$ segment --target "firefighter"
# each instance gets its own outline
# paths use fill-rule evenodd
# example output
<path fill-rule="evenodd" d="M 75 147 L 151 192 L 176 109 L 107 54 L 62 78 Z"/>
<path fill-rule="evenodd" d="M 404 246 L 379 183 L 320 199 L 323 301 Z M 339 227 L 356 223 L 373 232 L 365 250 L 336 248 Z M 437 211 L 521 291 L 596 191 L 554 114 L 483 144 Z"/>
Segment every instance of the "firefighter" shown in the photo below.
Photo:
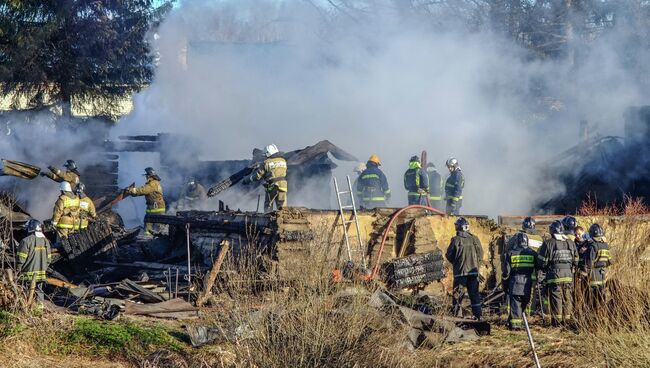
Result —
<path fill-rule="evenodd" d="M 452 157 L 447 160 L 446 165 L 450 173 L 450 174 L 446 181 L 445 187 L 446 201 L 446 213 L 449 215 L 459 215 L 462 204 L 463 196 L 463 189 L 465 184 L 465 180 L 457 159 Z"/>
<path fill-rule="evenodd" d="M 278 210 L 287 206 L 288 183 L 287 182 L 287 163 L 279 151 L 278 147 L 274 144 L 266 145 L 265 152 L 266 158 L 262 164 L 257 167 L 250 177 L 244 179 L 243 184 L 247 184 L 264 179 L 264 187 L 266 188 L 264 208 L 265 212 L 269 212 L 273 211 L 273 203 Z"/>
<path fill-rule="evenodd" d="M 51 172 L 41 172 L 40 175 L 47 177 L 59 183 L 65 181 L 70 183 L 71 187 L 75 188 L 80 181 L 80 174 L 78 170 L 77 166 L 74 160 L 67 160 L 63 167 L 67 168 L 65 172 L 53 166 L 49 166 L 48 168 Z"/>
<path fill-rule="evenodd" d="M 371 155 L 366 164 L 366 168 L 361 174 L 358 181 L 356 190 L 360 195 L 362 208 L 371 209 L 379 207 L 386 207 L 391 195 L 391 191 L 386 177 L 379 167 L 382 164 L 380 158 L 375 154 Z"/>
<path fill-rule="evenodd" d="M 586 260 L 586 268 L 588 275 L 590 290 L 590 296 L 591 306 L 595 309 L 603 305 L 605 301 L 605 287 L 607 271 L 611 261 L 609 253 L 609 246 L 606 240 L 604 230 L 599 224 L 595 223 L 589 229 L 590 240 Z"/>
<path fill-rule="evenodd" d="M 58 198 L 53 209 L 52 224 L 55 226 L 59 240 L 66 238 L 78 230 L 80 222 L 80 201 L 76 194 L 72 192 L 72 187 L 68 181 L 61 181 L 60 186 L 61 194 Z"/>
<path fill-rule="evenodd" d="M 443 211 L 442 202 L 443 184 L 442 177 L 433 163 L 427 163 L 426 171 L 429 179 L 429 194 L 430 206 L 434 208 Z"/>
<path fill-rule="evenodd" d="M 567 216 L 562 219 L 562 224 L 564 228 L 564 233 L 567 239 L 572 242 L 576 245 L 576 235 L 577 221 L 575 217 L 571 216 Z"/>
<path fill-rule="evenodd" d="M 528 241 L 528 247 L 537 252 L 543 243 L 543 239 L 536 229 L 536 223 L 534 218 L 530 217 L 526 217 L 522 222 L 522 226 L 518 233 L 523 233 L 527 235 Z M 510 239 L 504 251 L 505 255 L 515 244 L 516 237 L 514 236 L 510 238 Z"/>
<path fill-rule="evenodd" d="M 97 216 L 95 207 L 94 203 L 90 197 L 85 194 L 85 185 L 82 183 L 78 183 L 75 190 L 80 202 L 80 216 L 79 229 L 83 230 L 87 228 L 90 222 L 94 222 Z"/>
<path fill-rule="evenodd" d="M 505 257 L 505 266 L 502 271 L 502 278 L 504 285 L 503 289 L 507 293 L 509 302 L 508 307 L 509 312 L 508 319 L 508 326 L 512 329 L 521 329 L 523 321 L 522 315 L 525 309 L 528 315 L 527 307 L 531 299 L 531 293 L 536 275 L 536 271 L 539 267 L 539 262 L 537 259 L 537 253 L 529 247 L 529 238 L 527 234 L 523 232 L 519 232 L 514 237 L 513 247 L 507 253 Z"/>
<path fill-rule="evenodd" d="M 355 178 L 352 184 L 352 189 L 354 192 L 355 199 L 356 203 L 355 203 L 358 207 L 359 203 L 359 199 L 361 198 L 361 192 L 358 191 L 358 182 L 362 172 L 367 169 L 366 168 L 366 164 L 364 163 L 360 163 L 352 170 L 355 174 Z M 348 203 L 349 206 L 352 203 Z"/>
<path fill-rule="evenodd" d="M 461 217 L 455 222 L 456 234 L 451 241 L 446 253 L 446 259 L 452 264 L 454 276 L 453 287 L 453 310 L 455 315 L 461 316 L 461 304 L 466 288 L 470 299 L 472 312 L 476 319 L 480 321 L 481 315 L 481 298 L 479 292 L 479 271 L 480 263 L 483 258 L 483 251 L 479 238 L 469 232 L 469 223 L 465 218 Z"/>
<path fill-rule="evenodd" d="M 554 221 L 549 228 L 551 238 L 545 240 L 540 249 L 538 254 L 538 258 L 545 273 L 545 278 L 544 282 L 548 297 L 551 317 L 552 326 L 558 326 L 560 323 L 565 324 L 572 320 L 573 306 L 573 293 L 574 269 L 577 265 L 578 258 L 576 249 L 573 241 L 568 240 L 564 234 L 564 229 L 561 221 Z"/>
<path fill-rule="evenodd" d="M 148 222 L 147 221 L 147 215 L 152 214 L 163 214 L 166 210 L 166 206 L 163 194 L 163 190 L 160 178 L 152 167 L 147 167 L 145 170 L 146 183 L 140 187 L 128 187 L 126 193 L 132 196 L 145 196 L 146 205 L 145 226 L 144 234 L 147 236 L 153 235 L 153 224 Z"/>
<path fill-rule="evenodd" d="M 16 271 L 17 269 L 18 279 L 28 291 L 34 285 L 37 298 L 37 308 L 42 309 L 44 299 L 43 286 L 46 280 L 46 272 L 51 259 L 51 246 L 49 241 L 42 232 L 42 226 L 39 220 L 31 219 L 26 224 L 26 228 L 28 236 L 22 239 L 20 243 L 16 254 L 17 258 Z"/>
<path fill-rule="evenodd" d="M 427 205 L 427 198 L 429 190 L 429 181 L 425 170 L 422 169 L 420 160 L 418 156 L 412 156 L 409 161 L 409 167 L 404 176 L 404 186 L 407 191 L 408 197 L 408 205 Z"/>
<path fill-rule="evenodd" d="M 205 188 L 199 183 L 198 183 L 194 177 L 190 177 L 183 189 L 182 197 L 183 209 L 197 209 L 201 208 L 202 204 L 207 200 L 207 193 Z"/>

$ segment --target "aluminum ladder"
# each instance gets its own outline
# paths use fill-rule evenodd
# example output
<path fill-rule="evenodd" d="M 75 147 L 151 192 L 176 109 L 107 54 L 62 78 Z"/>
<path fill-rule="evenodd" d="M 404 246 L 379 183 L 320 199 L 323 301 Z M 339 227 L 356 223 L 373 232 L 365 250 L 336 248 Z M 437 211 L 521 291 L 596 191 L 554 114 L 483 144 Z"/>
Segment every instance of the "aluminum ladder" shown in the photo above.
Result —
<path fill-rule="evenodd" d="M 356 236 L 358 244 L 358 250 L 361 254 L 361 262 L 364 269 L 366 268 L 366 257 L 363 246 L 356 208 L 355 200 L 351 182 L 349 175 L 346 177 L 348 186 L 348 190 L 340 191 L 336 176 L 333 179 L 341 220 L 341 224 L 343 228 L 346 248 L 348 256 L 348 260 L 352 262 L 352 254 L 348 230 L 347 226 L 352 223 L 354 223 L 356 227 Z M 346 195 L 349 194 L 351 205 L 343 205 L 341 198 L 342 195 Z M 346 220 L 345 214 L 346 210 L 351 210 L 352 216 L 351 220 Z"/>

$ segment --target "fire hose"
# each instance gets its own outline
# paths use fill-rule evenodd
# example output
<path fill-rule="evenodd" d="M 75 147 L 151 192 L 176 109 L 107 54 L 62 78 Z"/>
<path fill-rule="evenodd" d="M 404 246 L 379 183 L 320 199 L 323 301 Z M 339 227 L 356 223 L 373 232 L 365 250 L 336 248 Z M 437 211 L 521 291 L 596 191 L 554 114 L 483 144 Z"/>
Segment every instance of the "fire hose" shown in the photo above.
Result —
<path fill-rule="evenodd" d="M 421 205 L 410 205 L 397 211 L 392 215 L 387 224 L 384 230 L 377 257 L 377 261 L 375 266 L 369 278 L 371 281 L 377 276 L 379 269 L 381 257 L 388 235 L 389 230 L 396 219 L 404 212 L 410 209 L 424 209 L 432 212 L 439 215 L 445 216 L 446 214 L 436 209 L 429 206 Z"/>

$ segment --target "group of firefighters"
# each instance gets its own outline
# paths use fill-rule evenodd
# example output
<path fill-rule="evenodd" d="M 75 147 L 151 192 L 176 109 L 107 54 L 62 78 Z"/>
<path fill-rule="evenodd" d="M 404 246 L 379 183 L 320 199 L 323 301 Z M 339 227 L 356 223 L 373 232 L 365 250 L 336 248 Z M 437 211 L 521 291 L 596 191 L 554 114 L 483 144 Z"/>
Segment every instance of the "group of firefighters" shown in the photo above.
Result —
<path fill-rule="evenodd" d="M 577 220 L 570 215 L 559 221 L 555 221 L 549 225 L 549 236 L 544 239 L 536 229 L 535 220 L 530 217 L 524 219 L 521 230 L 513 236 L 505 243 L 502 261 L 502 289 L 506 296 L 506 304 L 508 312 L 508 326 L 512 329 L 522 329 L 524 312 L 530 312 L 533 299 L 538 301 L 543 315 L 549 314 L 552 326 L 570 326 L 574 321 L 575 301 L 579 301 L 596 310 L 605 302 L 605 282 L 610 260 L 609 247 L 605 237 L 604 229 L 597 223 L 591 225 L 587 231 L 577 224 Z M 480 275 L 479 268 L 484 253 L 479 239 L 469 232 L 469 222 L 461 216 L 455 223 L 456 233 L 447 249 L 446 258 L 453 266 L 453 306 L 455 313 L 460 313 L 460 305 L 466 291 L 470 299 L 472 313 L 477 320 L 481 318 L 482 301 L 479 292 Z"/>
<path fill-rule="evenodd" d="M 442 202 L 446 200 L 445 212 L 450 215 L 459 215 L 462 203 L 465 180 L 457 159 L 452 157 L 445 162 L 450 174 L 444 182 L 444 187 L 442 177 L 433 163 L 427 163 L 425 168 L 422 168 L 422 162 L 418 156 L 412 156 L 409 161 L 408 168 L 404 175 L 404 187 L 407 192 L 408 205 L 427 205 L 443 212 Z M 366 164 L 360 163 L 354 170 L 358 175 L 354 185 L 355 194 L 363 208 L 370 209 L 386 206 L 391 197 L 391 191 L 386 177 L 380 168 L 382 160 L 374 153 L 368 160 Z"/>
<path fill-rule="evenodd" d="M 549 228 L 550 236 L 545 239 L 536 231 L 534 218 L 525 218 L 521 230 L 506 243 L 502 260 L 502 287 L 507 296 L 508 326 L 514 329 L 521 328 L 525 311 L 530 309 L 531 299 L 535 300 L 534 290 L 540 290 L 542 309 L 548 311 L 553 325 L 566 324 L 572 320 L 576 284 L 590 286 L 578 288 L 577 294 L 582 293 L 593 307 L 604 301 L 604 288 L 607 269 L 610 262 L 609 249 L 602 226 L 593 224 L 587 232 L 578 226 L 575 218 L 569 216 L 560 221 L 554 221 Z M 459 313 L 463 296 L 467 291 L 474 317 L 480 320 L 482 305 L 479 289 L 481 275 L 479 269 L 484 254 L 479 238 L 470 233 L 468 220 L 461 217 L 455 222 L 456 232 L 446 252 L 446 257 L 453 267 L 453 306 L 455 313 Z M 423 171 L 419 157 L 413 156 L 404 177 L 404 186 L 408 193 L 409 205 L 418 204 L 440 208 L 444 196 L 447 214 L 458 214 L 461 206 L 464 178 L 457 159 L 451 158 L 445 163 L 450 173 L 443 188 L 441 176 L 430 162 Z M 52 224 L 56 229 L 59 240 L 86 228 L 97 216 L 93 201 L 85 195 L 76 163 L 69 159 L 65 164 L 66 172 L 53 167 L 42 175 L 60 183 L 61 193 L 53 209 Z M 51 255 L 51 245 L 43 233 L 42 224 L 33 218 L 25 225 L 29 235 L 21 241 L 17 253 L 19 280 L 36 285 L 36 291 L 42 301 L 42 286 Z M 266 159 L 242 183 L 249 184 L 255 181 L 264 181 L 266 211 L 287 206 L 287 163 L 275 145 L 271 144 L 265 148 Z M 391 194 L 386 177 L 379 167 L 381 162 L 378 156 L 373 154 L 364 167 L 358 167 L 355 189 L 363 207 L 368 209 L 386 206 Z M 140 187 L 130 187 L 124 190 L 124 195 L 145 196 L 147 214 L 165 213 L 166 209 L 161 180 L 153 168 L 145 168 L 146 183 Z M 183 197 L 192 201 L 205 196 L 205 189 L 192 179 L 186 187 Z M 150 235 L 154 227 L 145 218 L 145 235 Z"/>

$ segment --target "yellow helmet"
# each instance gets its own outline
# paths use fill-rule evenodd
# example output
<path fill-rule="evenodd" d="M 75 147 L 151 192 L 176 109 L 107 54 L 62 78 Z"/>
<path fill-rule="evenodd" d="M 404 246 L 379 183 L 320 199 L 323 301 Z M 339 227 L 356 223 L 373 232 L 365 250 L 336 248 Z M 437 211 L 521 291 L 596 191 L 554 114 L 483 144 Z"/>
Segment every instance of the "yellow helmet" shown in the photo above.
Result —
<path fill-rule="evenodd" d="M 381 161 L 378 155 L 374 154 L 372 154 L 368 160 L 368 162 L 371 162 L 376 164 L 377 165 L 381 165 Z"/>

